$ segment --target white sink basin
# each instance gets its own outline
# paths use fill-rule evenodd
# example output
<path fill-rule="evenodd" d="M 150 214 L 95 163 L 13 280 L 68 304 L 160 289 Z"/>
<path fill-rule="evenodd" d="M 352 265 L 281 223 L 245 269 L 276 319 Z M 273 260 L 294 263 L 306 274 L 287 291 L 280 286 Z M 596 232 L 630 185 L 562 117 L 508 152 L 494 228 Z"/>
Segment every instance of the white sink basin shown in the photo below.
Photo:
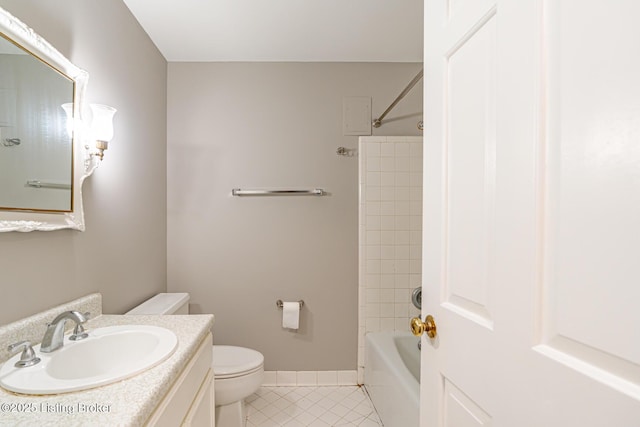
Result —
<path fill-rule="evenodd" d="M 66 338 L 62 348 L 51 353 L 41 353 L 39 344 L 33 348 L 42 361 L 34 366 L 23 368 L 14 367 L 15 362 L 21 358 L 19 354 L 5 362 L 0 370 L 0 385 L 10 391 L 26 394 L 55 394 L 88 389 L 112 383 L 138 374 L 159 364 L 171 356 L 177 346 L 177 337 L 172 331 L 160 327 L 145 325 L 120 325 L 89 330 L 89 337 L 80 341 L 70 341 Z"/>

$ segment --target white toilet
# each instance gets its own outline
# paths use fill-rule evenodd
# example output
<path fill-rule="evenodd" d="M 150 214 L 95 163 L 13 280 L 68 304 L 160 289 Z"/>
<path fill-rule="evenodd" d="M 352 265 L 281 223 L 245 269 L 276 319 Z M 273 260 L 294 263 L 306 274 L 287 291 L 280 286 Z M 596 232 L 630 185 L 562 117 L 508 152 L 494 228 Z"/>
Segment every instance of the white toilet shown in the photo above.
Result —
<path fill-rule="evenodd" d="M 214 374 L 215 406 L 215 426 L 220 427 L 244 427 L 246 422 L 244 403 L 245 399 L 259 389 L 263 381 L 264 369 L 264 357 L 260 352 L 250 349 L 241 347 L 221 345 L 214 345 L 212 363 Z M 189 293 L 160 293 L 125 314 L 130 315 L 155 315 L 188 314 Z"/>

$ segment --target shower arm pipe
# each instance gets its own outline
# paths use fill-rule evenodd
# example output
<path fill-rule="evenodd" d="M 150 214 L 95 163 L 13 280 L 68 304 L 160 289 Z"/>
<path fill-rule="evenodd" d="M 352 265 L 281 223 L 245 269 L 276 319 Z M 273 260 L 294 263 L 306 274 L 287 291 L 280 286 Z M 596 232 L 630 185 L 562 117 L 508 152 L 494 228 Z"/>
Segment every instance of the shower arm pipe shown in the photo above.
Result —
<path fill-rule="evenodd" d="M 373 127 L 378 128 L 382 125 L 382 121 L 384 118 L 398 103 L 415 85 L 419 80 L 423 77 L 424 69 L 421 69 L 418 73 L 398 96 L 391 104 L 378 118 L 374 119 L 372 123 Z"/>

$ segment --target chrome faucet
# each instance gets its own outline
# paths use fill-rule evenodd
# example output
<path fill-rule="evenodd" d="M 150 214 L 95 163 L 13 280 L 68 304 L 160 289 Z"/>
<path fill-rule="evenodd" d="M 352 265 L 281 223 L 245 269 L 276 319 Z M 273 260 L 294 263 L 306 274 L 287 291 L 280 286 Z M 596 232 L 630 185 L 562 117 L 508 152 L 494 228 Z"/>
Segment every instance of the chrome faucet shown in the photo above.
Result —
<path fill-rule="evenodd" d="M 67 311 L 57 316 L 52 322 L 47 325 L 47 329 L 44 336 L 41 344 L 40 351 L 46 353 L 52 352 L 63 346 L 65 324 L 67 320 L 72 320 L 77 324 L 76 328 L 77 330 L 79 325 L 81 330 L 82 329 L 81 325 L 87 321 L 87 314 L 83 314 L 77 311 Z"/>

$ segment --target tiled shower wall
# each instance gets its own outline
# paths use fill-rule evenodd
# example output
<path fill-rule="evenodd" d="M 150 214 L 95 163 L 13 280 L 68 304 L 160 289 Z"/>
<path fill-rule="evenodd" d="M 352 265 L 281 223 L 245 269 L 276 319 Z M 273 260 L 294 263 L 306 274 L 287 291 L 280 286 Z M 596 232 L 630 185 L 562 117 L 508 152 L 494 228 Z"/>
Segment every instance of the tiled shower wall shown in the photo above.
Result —
<path fill-rule="evenodd" d="M 422 232 L 422 137 L 359 137 L 359 191 L 360 195 L 359 218 L 359 311 L 358 382 L 363 383 L 365 333 L 372 332 L 401 330 L 409 332 L 409 318 L 421 314 L 411 303 L 411 294 L 414 288 L 421 286 Z"/>

